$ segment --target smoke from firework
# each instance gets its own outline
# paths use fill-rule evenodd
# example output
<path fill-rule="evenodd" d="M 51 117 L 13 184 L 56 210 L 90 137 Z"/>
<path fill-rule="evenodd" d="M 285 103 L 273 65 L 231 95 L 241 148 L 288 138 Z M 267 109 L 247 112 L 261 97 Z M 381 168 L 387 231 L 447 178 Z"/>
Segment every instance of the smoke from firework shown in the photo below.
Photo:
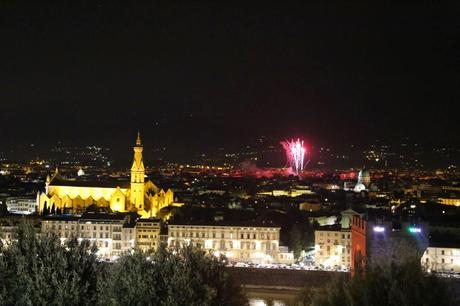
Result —
<path fill-rule="evenodd" d="M 295 142 L 294 140 L 288 141 L 288 140 L 281 142 L 282 145 L 285 151 L 288 163 L 292 170 L 295 174 L 299 174 L 303 170 L 305 165 L 306 165 L 305 160 L 306 149 L 305 149 L 303 140 L 297 139 Z"/>

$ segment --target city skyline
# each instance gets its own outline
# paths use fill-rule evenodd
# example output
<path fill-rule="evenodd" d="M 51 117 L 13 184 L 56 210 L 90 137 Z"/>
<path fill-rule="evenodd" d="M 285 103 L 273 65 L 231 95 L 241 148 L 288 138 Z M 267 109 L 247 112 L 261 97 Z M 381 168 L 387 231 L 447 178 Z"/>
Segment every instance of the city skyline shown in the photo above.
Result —
<path fill-rule="evenodd" d="M 392 169 L 396 168 L 426 170 L 439 169 L 455 169 L 460 159 L 460 148 L 453 146 L 434 146 L 408 141 L 393 145 L 376 140 L 373 144 L 361 145 L 350 144 L 345 147 L 320 146 L 312 143 L 306 138 L 304 146 L 305 153 L 302 170 L 324 170 L 328 171 L 367 167 L 377 169 Z M 203 149 L 188 148 L 186 156 L 178 153 L 177 148 L 167 147 L 163 144 L 148 144 L 144 151 L 146 158 L 153 162 L 152 167 L 187 165 L 185 164 L 235 168 L 252 172 L 257 169 L 288 167 L 295 168 L 295 161 L 287 154 L 285 146 L 288 142 L 262 136 L 254 141 L 238 147 L 214 147 Z M 82 145 L 71 142 L 59 142 L 53 145 L 35 144 L 25 144 L 12 148 L 4 148 L 0 152 L 0 161 L 6 164 L 10 163 L 46 165 L 50 170 L 61 166 L 73 168 L 100 167 L 114 167 L 114 169 L 123 169 L 129 162 L 126 148 L 120 148 L 124 141 L 120 141 L 104 146 L 93 144 Z M 133 140 L 130 145 L 134 144 Z"/>

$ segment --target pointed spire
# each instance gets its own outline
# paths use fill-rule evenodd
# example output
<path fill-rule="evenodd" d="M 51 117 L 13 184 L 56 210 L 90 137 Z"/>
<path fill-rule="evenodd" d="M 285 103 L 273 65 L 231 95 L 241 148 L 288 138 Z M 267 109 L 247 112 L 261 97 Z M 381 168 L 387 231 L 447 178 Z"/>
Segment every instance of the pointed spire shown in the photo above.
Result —
<path fill-rule="evenodd" d="M 137 146 L 141 146 L 142 145 L 141 141 L 140 132 L 139 130 L 138 133 L 136 143 Z"/>

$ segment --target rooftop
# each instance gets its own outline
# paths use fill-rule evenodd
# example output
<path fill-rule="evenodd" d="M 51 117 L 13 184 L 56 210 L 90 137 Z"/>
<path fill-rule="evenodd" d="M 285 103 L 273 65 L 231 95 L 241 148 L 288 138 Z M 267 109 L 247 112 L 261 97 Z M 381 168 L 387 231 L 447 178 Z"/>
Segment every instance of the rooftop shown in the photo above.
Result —
<path fill-rule="evenodd" d="M 124 220 L 128 215 L 129 214 L 123 213 L 101 213 L 87 212 L 82 215 L 80 219 L 83 220 Z"/>
<path fill-rule="evenodd" d="M 319 227 L 314 231 L 342 231 L 342 229 L 341 224 L 336 224 L 332 225 L 327 225 Z M 344 231 L 348 230 L 349 232 L 349 229 L 343 229 Z"/>
<path fill-rule="evenodd" d="M 141 218 L 137 220 L 138 224 L 140 222 L 148 222 L 157 223 L 161 221 L 160 219 L 154 218 Z"/>
<path fill-rule="evenodd" d="M 80 218 L 80 216 L 76 215 L 46 215 L 48 216 L 44 216 L 42 220 L 47 221 L 78 221 Z"/>
<path fill-rule="evenodd" d="M 280 227 L 273 224 L 269 224 L 267 223 L 265 224 L 260 222 L 246 221 L 209 221 L 193 220 L 190 220 L 186 221 L 173 221 L 169 222 L 169 225 L 180 226 L 188 226 L 186 225 L 195 226 L 223 226 L 246 227 L 257 227 L 276 228 L 280 228 Z"/>
<path fill-rule="evenodd" d="M 440 241 L 435 242 L 431 241 L 430 243 L 429 241 L 429 247 L 438 248 L 455 248 L 460 249 L 460 242 L 458 241 L 444 241 L 440 242 Z"/>
<path fill-rule="evenodd" d="M 70 180 L 56 177 L 50 182 L 50 186 L 59 186 L 82 187 L 87 187 L 110 188 L 118 188 L 116 187 L 125 188 L 130 188 L 130 182 L 127 180 L 108 180 L 104 181 L 94 180 Z"/>

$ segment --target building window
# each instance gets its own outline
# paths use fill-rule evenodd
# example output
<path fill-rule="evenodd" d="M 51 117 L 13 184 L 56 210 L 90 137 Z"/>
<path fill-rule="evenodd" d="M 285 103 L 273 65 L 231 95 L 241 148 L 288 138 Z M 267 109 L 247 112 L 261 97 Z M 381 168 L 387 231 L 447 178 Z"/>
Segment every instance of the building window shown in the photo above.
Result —
<path fill-rule="evenodd" d="M 445 251 L 443 249 L 441 252 L 442 255 L 445 255 Z"/>

